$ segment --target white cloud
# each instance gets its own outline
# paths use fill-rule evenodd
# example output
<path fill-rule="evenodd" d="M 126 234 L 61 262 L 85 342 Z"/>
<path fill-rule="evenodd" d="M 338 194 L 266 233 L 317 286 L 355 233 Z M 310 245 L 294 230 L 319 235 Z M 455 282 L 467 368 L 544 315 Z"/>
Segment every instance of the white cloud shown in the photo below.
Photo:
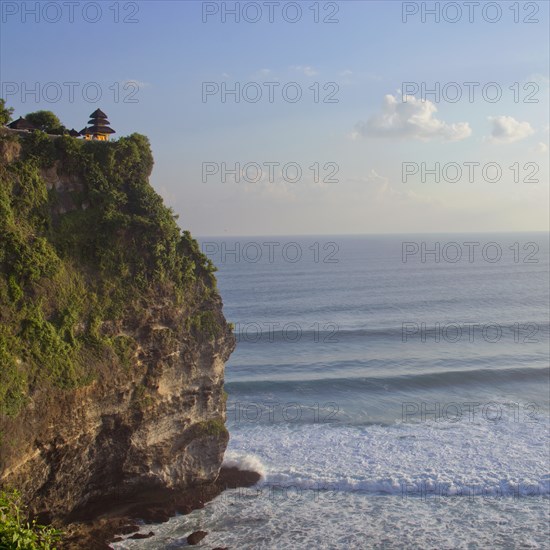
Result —
<path fill-rule="evenodd" d="M 528 122 L 521 122 L 510 116 L 502 116 L 490 117 L 487 118 L 492 124 L 492 130 L 490 140 L 495 143 L 511 143 L 519 141 L 528 137 L 534 133 L 534 130 Z"/>
<path fill-rule="evenodd" d="M 535 147 L 533 150 L 533 152 L 537 153 L 544 154 L 548 152 L 548 146 L 547 144 L 543 142 L 539 142 Z"/>
<path fill-rule="evenodd" d="M 311 77 L 316 75 L 319 73 L 313 67 L 309 66 L 304 66 L 298 65 L 300 66 L 292 66 L 292 70 L 302 73 L 306 76 Z"/>
<path fill-rule="evenodd" d="M 464 122 L 449 124 L 434 117 L 437 110 L 436 106 L 430 101 L 422 101 L 412 96 L 403 96 L 402 102 L 395 96 L 389 94 L 385 96 L 381 113 L 370 118 L 366 123 L 361 121 L 356 124 L 353 137 L 410 138 L 426 141 L 439 138 L 448 141 L 457 141 L 462 140 L 470 136 L 472 132 L 468 122 Z"/>

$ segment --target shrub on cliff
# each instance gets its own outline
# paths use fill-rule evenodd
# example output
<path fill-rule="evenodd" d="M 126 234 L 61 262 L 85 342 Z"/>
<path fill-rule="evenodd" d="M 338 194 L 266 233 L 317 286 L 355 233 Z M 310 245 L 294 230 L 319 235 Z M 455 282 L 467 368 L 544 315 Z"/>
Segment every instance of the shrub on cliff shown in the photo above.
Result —
<path fill-rule="evenodd" d="M 0 98 L 0 126 L 6 125 L 7 124 L 11 121 L 11 117 L 13 113 L 14 109 L 12 107 L 8 108 L 5 105 L 5 100 L 2 98 Z"/>
<path fill-rule="evenodd" d="M 38 129 L 50 134 L 61 134 L 64 132 L 65 128 L 57 116 L 51 111 L 42 110 L 27 114 L 24 118 Z"/>
<path fill-rule="evenodd" d="M 55 549 L 55 544 L 61 539 L 62 533 L 54 528 L 39 525 L 34 521 L 28 521 L 19 493 L 15 492 L 0 491 L 0 548 L 8 550 L 16 549 L 27 550 L 51 550 Z"/>

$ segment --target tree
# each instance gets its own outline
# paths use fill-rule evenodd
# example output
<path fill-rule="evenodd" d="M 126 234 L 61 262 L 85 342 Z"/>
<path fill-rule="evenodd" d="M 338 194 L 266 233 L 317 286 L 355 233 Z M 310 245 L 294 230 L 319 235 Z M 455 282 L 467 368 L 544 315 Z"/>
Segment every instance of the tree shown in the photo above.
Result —
<path fill-rule="evenodd" d="M 5 100 L 1 98 L 0 99 L 0 126 L 2 126 L 8 124 L 11 120 L 11 116 L 13 112 L 13 108 L 6 108 L 5 105 Z"/>
<path fill-rule="evenodd" d="M 57 116 L 53 112 L 49 111 L 41 110 L 26 115 L 25 118 L 37 128 L 49 134 L 63 134 L 65 128 Z"/>

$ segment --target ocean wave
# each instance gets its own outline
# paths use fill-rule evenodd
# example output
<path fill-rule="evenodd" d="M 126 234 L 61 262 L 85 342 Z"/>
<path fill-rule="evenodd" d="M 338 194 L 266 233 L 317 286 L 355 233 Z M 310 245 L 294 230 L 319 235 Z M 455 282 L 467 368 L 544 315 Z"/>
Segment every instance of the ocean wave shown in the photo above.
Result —
<path fill-rule="evenodd" d="M 358 328 L 348 328 L 336 320 L 332 321 L 326 316 L 313 318 L 309 321 L 297 320 L 276 321 L 272 320 L 235 323 L 235 336 L 239 346 L 286 344 L 301 342 L 312 342 L 322 344 L 334 344 L 355 341 L 361 342 L 387 340 L 393 342 L 445 343 L 454 344 L 458 343 L 471 344 L 503 342 L 516 343 L 534 343 L 547 341 L 550 331 L 548 320 L 526 321 L 509 320 L 505 321 L 489 320 L 482 322 L 478 320 L 434 319 L 405 317 L 401 324 L 386 327 Z M 461 329 L 460 337 L 457 333 L 457 324 Z M 319 323 L 318 318 L 325 319 Z"/>
<path fill-rule="evenodd" d="M 470 386 L 480 385 L 485 386 L 494 384 L 496 379 L 500 382 L 535 382 L 548 383 L 549 375 L 549 369 L 545 367 L 495 368 L 454 370 L 431 372 L 422 372 L 415 374 L 406 374 L 390 376 L 367 376 L 329 377 L 305 379 L 298 378 L 290 380 L 258 380 L 236 381 L 227 382 L 225 386 L 230 395 L 247 393 L 261 395 L 267 393 L 271 394 L 286 393 L 321 392 L 325 391 L 332 392 L 346 391 L 355 392 L 396 392 L 403 393 L 412 390 L 447 387 Z"/>

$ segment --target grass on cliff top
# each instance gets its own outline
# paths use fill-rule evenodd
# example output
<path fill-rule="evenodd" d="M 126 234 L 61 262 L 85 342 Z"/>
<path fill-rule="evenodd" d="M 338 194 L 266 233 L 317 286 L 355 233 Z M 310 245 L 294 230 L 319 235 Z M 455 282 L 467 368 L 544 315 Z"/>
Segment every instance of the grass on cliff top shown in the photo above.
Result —
<path fill-rule="evenodd" d="M 60 542 L 62 536 L 62 532 L 51 527 L 38 525 L 35 521 L 29 521 L 26 514 L 25 509 L 18 492 L 14 491 L 10 492 L 4 491 L 0 491 L 0 548 L 8 550 L 16 549 L 25 550 L 54 550 L 56 547 L 56 543 Z"/>
<path fill-rule="evenodd" d="M 188 232 L 179 230 L 173 211 L 165 206 L 148 181 L 153 165 L 149 141 L 145 136 L 134 134 L 114 142 L 90 142 L 65 136 L 54 139 L 38 131 L 22 137 L 5 132 L 0 134 L 0 366 L 0 415 L 15 416 L 27 402 L 34 389 L 52 387 L 70 389 L 92 382 L 101 364 L 128 367 L 136 347 L 132 337 L 120 338 L 126 323 L 139 318 L 154 297 L 161 297 L 183 309 L 189 330 L 206 329 L 215 335 L 220 331 L 215 316 L 202 314 L 217 296 L 213 265 L 200 251 L 197 243 Z M 53 166 L 63 178 L 64 192 L 49 190 L 43 177 Z"/>

